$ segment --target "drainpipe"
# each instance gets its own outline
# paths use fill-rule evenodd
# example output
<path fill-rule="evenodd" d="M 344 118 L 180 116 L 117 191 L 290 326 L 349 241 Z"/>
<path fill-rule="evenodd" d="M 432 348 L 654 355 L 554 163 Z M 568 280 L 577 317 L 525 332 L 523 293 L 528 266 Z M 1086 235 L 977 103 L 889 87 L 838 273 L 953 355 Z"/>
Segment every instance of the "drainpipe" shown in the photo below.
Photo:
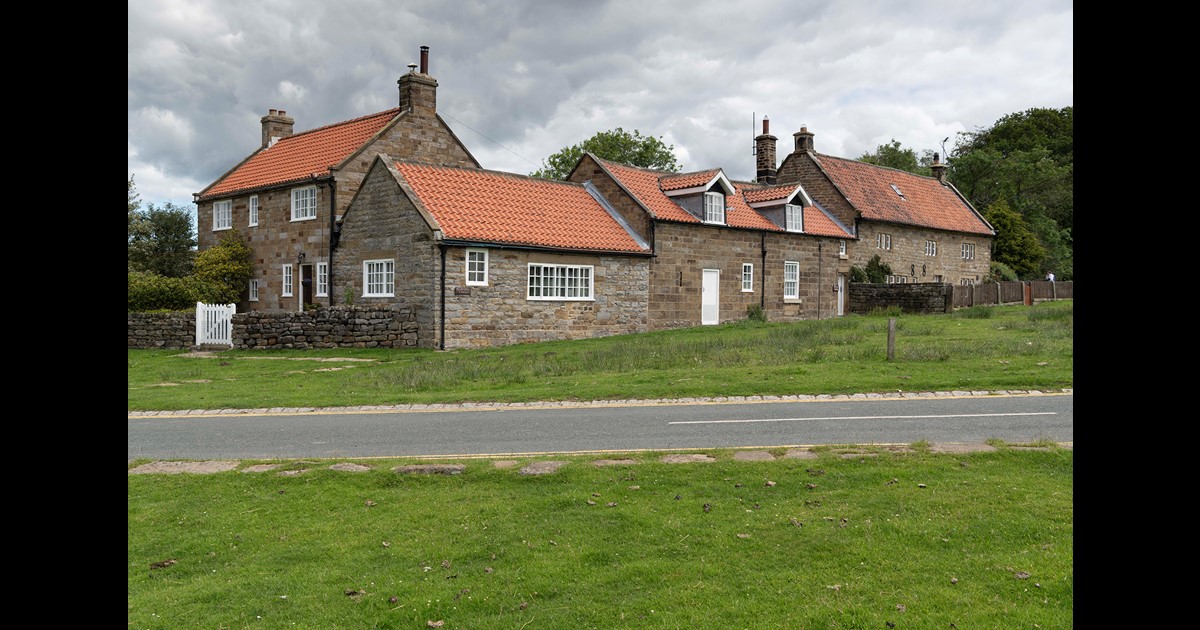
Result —
<path fill-rule="evenodd" d="M 763 310 L 765 315 L 765 265 L 767 253 L 767 249 L 765 245 L 765 233 L 760 233 L 761 262 L 760 265 L 760 306 Z"/>
<path fill-rule="evenodd" d="M 823 241 L 818 241 L 818 279 L 817 302 L 817 320 L 821 320 L 821 311 L 820 311 L 822 287 L 823 287 L 822 272 L 822 251 Z"/>
<path fill-rule="evenodd" d="M 446 254 L 447 248 L 444 243 L 439 243 L 441 263 L 440 276 L 440 320 L 439 324 L 440 330 L 439 337 L 439 350 L 445 350 L 445 320 L 446 306 L 445 302 L 446 298 Z"/>
<path fill-rule="evenodd" d="M 327 260 L 327 304 L 332 307 L 335 293 L 334 290 L 334 276 L 333 257 L 335 245 L 335 235 L 334 231 L 335 225 L 336 203 L 336 180 L 331 178 L 329 191 L 330 199 L 330 210 L 328 244 L 329 249 Z"/>

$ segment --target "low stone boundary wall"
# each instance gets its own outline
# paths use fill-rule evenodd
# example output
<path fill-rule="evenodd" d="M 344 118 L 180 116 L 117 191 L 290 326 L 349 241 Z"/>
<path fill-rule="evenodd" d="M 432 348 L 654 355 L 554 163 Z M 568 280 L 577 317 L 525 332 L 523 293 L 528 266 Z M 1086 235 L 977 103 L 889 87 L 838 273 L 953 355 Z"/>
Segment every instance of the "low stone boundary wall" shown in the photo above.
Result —
<path fill-rule="evenodd" d="M 937 283 L 897 284 L 855 283 L 850 285 L 847 313 L 867 314 L 876 308 L 898 307 L 905 313 L 944 313 L 952 311 L 952 285 Z"/>
<path fill-rule="evenodd" d="M 289 349 L 355 347 L 363 348 L 380 347 L 394 348 L 417 347 L 419 329 L 413 308 L 382 305 L 325 307 L 303 312 L 279 311 L 259 311 L 236 313 L 232 316 L 232 343 L 234 348 L 245 349 L 285 348 Z M 194 311 L 159 313 L 128 313 L 128 348 L 182 349 L 194 347 L 196 342 L 196 315 Z"/>

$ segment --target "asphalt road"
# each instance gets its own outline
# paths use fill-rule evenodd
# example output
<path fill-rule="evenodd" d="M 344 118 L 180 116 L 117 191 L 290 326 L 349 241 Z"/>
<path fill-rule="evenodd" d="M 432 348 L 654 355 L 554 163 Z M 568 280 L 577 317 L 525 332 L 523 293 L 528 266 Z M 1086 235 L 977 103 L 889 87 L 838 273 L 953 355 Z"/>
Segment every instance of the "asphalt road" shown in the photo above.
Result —
<path fill-rule="evenodd" d="M 1016 443 L 1044 439 L 1073 442 L 1073 393 L 786 402 L 667 404 L 578 407 L 518 408 L 431 411 L 329 412 L 291 414 L 129 417 L 129 459 L 262 459 L 493 455 L 498 456 L 566 452 L 590 452 L 749 447 L 806 446 L 824 444 L 906 444 L 922 440 L 951 443 L 982 442 L 992 437 Z"/>

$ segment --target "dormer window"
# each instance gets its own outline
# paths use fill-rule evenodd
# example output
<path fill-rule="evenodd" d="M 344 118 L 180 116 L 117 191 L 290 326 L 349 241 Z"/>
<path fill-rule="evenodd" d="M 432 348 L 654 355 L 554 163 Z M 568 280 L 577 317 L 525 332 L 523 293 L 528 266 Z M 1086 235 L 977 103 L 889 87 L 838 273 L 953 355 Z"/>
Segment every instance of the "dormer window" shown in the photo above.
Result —
<path fill-rule="evenodd" d="M 704 222 L 725 224 L 725 197 L 722 193 L 716 192 L 706 192 L 704 199 L 705 217 Z"/>
<path fill-rule="evenodd" d="M 786 204 L 785 209 L 785 230 L 792 232 L 803 232 L 803 210 L 802 206 L 794 204 Z"/>

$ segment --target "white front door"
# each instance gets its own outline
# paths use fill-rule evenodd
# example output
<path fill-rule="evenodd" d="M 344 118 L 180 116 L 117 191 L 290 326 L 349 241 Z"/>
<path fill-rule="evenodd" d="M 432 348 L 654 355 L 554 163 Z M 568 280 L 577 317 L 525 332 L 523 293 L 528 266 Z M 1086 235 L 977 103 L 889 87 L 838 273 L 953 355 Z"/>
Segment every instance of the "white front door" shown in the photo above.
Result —
<path fill-rule="evenodd" d="M 702 319 L 701 323 L 704 325 L 714 325 L 719 323 L 719 270 L 709 269 L 703 269 L 702 296 Z"/>
<path fill-rule="evenodd" d="M 846 276 L 840 273 L 837 277 L 837 315 L 840 316 L 844 315 L 846 280 Z"/>

